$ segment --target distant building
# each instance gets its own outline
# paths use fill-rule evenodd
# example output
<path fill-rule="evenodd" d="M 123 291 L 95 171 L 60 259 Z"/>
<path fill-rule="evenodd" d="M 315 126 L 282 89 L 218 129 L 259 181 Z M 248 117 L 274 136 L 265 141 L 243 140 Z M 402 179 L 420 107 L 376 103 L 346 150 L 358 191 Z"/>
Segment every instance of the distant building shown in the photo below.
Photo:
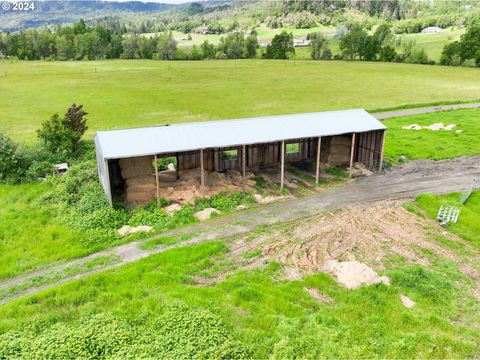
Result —
<path fill-rule="evenodd" d="M 302 39 L 294 39 L 293 42 L 293 46 L 296 47 L 300 47 L 309 46 L 311 42 L 311 41 L 304 38 L 300 38 Z"/>
<path fill-rule="evenodd" d="M 434 34 L 441 33 L 442 31 L 442 29 L 440 27 L 436 26 L 432 27 L 429 27 L 425 28 L 420 32 L 424 33 L 429 34 Z"/>

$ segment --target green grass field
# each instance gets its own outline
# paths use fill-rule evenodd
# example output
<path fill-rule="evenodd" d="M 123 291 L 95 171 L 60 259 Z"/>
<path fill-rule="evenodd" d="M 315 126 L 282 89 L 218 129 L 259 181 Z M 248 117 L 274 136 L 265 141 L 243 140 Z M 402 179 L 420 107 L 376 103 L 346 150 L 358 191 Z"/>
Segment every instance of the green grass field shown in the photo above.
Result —
<path fill-rule="evenodd" d="M 402 155 L 408 159 L 427 159 L 438 160 L 480 154 L 480 143 L 478 139 L 480 136 L 480 109 L 463 109 L 465 110 L 445 111 L 430 114 L 426 114 L 393 118 L 385 121 L 385 124 L 388 128 L 385 144 L 385 156 L 396 162 Z M 451 131 L 433 131 L 428 129 L 416 130 L 410 130 L 402 129 L 403 126 L 407 126 L 413 124 L 417 124 L 423 126 L 428 126 L 436 123 L 451 124 L 456 124 L 456 128 Z"/>
<path fill-rule="evenodd" d="M 480 221 L 478 221 L 480 212 L 480 191 L 475 191 L 463 206 L 459 201 L 460 197 L 460 194 L 454 193 L 443 196 L 438 196 L 431 194 L 427 194 L 421 195 L 416 198 L 416 204 L 425 211 L 432 219 L 436 218 L 439 209 L 442 204 L 449 204 L 460 208 L 460 213 L 458 222 L 455 224 L 451 224 L 448 226 L 448 230 L 456 234 L 469 241 L 476 246 L 480 248 Z"/>
<path fill-rule="evenodd" d="M 382 63 L 246 60 L 242 61 L 221 61 L 175 62 L 120 60 L 115 61 L 67 62 L 0 62 L 0 110 L 0 127 L 19 141 L 34 142 L 36 135 L 35 131 L 41 123 L 55 112 L 63 113 L 73 102 L 83 104 L 89 115 L 89 131 L 87 135 L 90 139 L 96 130 L 133 127 L 194 121 L 354 108 L 376 109 L 397 107 L 412 104 L 448 101 L 465 101 L 479 98 L 480 85 L 477 79 L 478 69 Z"/>
<path fill-rule="evenodd" d="M 273 262 L 262 270 L 240 271 L 211 286 L 196 286 L 196 276 L 214 276 L 223 269 L 217 265 L 227 248 L 223 243 L 213 242 L 169 251 L 117 269 L 66 284 L 0 307 L 0 357 L 75 357 L 80 355 L 117 358 L 125 356 L 175 358 L 181 356 L 209 358 L 239 357 L 262 358 L 467 358 L 478 354 L 480 341 L 477 325 L 479 306 L 468 293 L 471 283 L 451 262 L 431 258 L 431 266 L 427 270 L 418 265 L 407 265 L 399 258 L 384 271 L 392 280 L 392 286 L 376 285 L 349 291 L 338 285 L 331 277 L 321 273 L 296 281 L 281 280 L 282 267 Z M 417 302 L 415 308 L 407 309 L 400 303 L 400 294 L 406 294 Z M 328 303 L 317 302 L 304 288 L 314 289 L 330 299 Z"/>
<path fill-rule="evenodd" d="M 459 40 L 460 36 L 465 32 L 465 29 L 456 29 L 448 28 L 437 34 L 426 34 L 422 33 L 414 34 L 405 34 L 399 35 L 402 41 L 409 40 L 415 40 L 417 45 L 424 48 L 427 53 L 429 58 L 436 61 L 440 61 L 441 54 L 445 45 L 454 41 Z M 402 52 L 402 47 L 401 45 L 397 48 L 397 52 Z"/>
<path fill-rule="evenodd" d="M 0 185 L 0 264 L 0 279 L 35 269 L 38 265 L 79 257 L 87 254 L 96 248 L 94 244 L 86 242 L 83 234 L 70 228 L 59 220 L 57 216 L 46 209 L 39 206 L 37 201 L 39 197 L 45 194 L 49 189 L 47 184 L 40 183 L 12 186 Z"/>

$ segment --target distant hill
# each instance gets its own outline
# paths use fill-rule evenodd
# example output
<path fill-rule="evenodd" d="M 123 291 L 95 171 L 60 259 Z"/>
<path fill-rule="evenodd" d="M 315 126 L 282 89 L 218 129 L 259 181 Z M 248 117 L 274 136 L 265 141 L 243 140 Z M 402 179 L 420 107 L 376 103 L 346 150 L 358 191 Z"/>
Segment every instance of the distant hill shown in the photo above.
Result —
<path fill-rule="evenodd" d="M 118 16 L 139 13 L 159 13 L 176 7 L 178 5 L 136 1 L 117 2 L 113 1 L 94 1 L 90 0 L 72 1 L 50 0 L 48 1 L 34 1 L 35 9 L 21 12 L 10 9 L 9 11 L 0 10 L 0 31 L 4 32 L 42 26 L 55 25 L 74 22 L 82 18 L 87 20 L 107 16 Z"/>

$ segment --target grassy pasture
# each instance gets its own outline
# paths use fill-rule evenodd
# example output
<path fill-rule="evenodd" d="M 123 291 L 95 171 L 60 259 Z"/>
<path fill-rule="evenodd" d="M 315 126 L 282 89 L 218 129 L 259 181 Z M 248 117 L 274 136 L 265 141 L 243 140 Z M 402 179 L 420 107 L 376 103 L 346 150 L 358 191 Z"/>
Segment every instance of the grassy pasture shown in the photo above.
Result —
<path fill-rule="evenodd" d="M 0 126 L 18 141 L 33 142 L 36 136 L 35 129 L 55 112 L 63 112 L 74 102 L 84 104 L 90 119 L 88 137 L 92 137 L 96 130 L 134 127 L 183 122 L 341 109 L 362 107 L 370 110 L 403 106 L 410 104 L 472 100 L 479 97 L 478 69 L 383 63 L 290 61 L 270 61 L 262 60 L 175 62 L 120 60 L 114 61 L 70 62 L 0 62 L 0 110 Z"/>
<path fill-rule="evenodd" d="M 105 357 L 105 352 L 116 359 L 127 348 L 137 356 L 150 349 L 167 358 L 196 353 L 203 349 L 205 333 L 211 335 L 206 347 L 214 353 L 222 348 L 226 339 L 238 341 L 238 349 L 246 349 L 251 358 L 401 358 L 409 357 L 442 358 L 471 357 L 480 351 L 479 333 L 474 329 L 479 307 L 467 294 L 470 283 L 452 263 L 432 259 L 430 270 L 417 265 L 405 265 L 400 258 L 385 272 L 392 280 L 392 286 L 378 285 L 349 290 L 340 286 L 330 277 L 321 273 L 296 281 L 279 280 L 283 268 L 274 262 L 262 270 L 240 271 L 212 286 L 195 286 L 195 276 L 214 276 L 221 268 L 214 264 L 221 259 L 226 248 L 223 243 L 213 242 L 173 250 L 100 274 L 66 284 L 0 307 L 0 355 L 11 354 L 22 346 L 25 358 L 48 354 L 54 359 L 66 349 L 86 351 L 85 357 L 91 357 L 92 351 L 100 352 L 100 357 Z M 97 326 L 90 331 L 76 330 L 79 318 L 93 318 L 94 314 L 112 314 L 118 319 L 108 326 Z M 331 299 L 330 303 L 316 302 L 304 288 L 314 289 Z M 413 309 L 407 309 L 400 303 L 400 294 L 407 294 L 418 303 Z M 181 304 L 183 312 L 171 314 L 171 305 Z M 112 327 L 121 332 L 121 341 L 110 334 Z M 162 328 L 164 323 L 169 324 L 169 329 Z M 30 344 L 21 346 L 23 340 Z"/>
<path fill-rule="evenodd" d="M 427 53 L 429 58 L 436 61 L 440 61 L 441 54 L 445 45 L 457 40 L 459 40 L 460 36 L 465 32 L 465 29 L 456 29 L 448 28 L 437 34 L 427 34 L 423 33 L 411 34 L 405 34 L 399 35 L 402 41 L 409 40 L 415 40 L 417 45 L 424 48 Z M 403 50 L 401 45 L 397 47 L 397 52 L 401 52 Z"/>
<path fill-rule="evenodd" d="M 463 110 L 445 111 L 435 113 L 401 117 L 386 120 L 385 124 L 388 128 L 385 144 L 385 156 L 395 161 L 404 156 L 409 159 L 427 159 L 438 160 L 480 154 L 480 143 L 478 140 L 480 136 L 480 109 L 461 109 Z M 410 130 L 402 129 L 403 126 L 407 126 L 413 124 L 417 124 L 423 126 L 427 126 L 441 122 L 445 125 L 452 124 L 456 124 L 456 128 L 451 131 L 433 131 L 428 129 L 416 130 Z M 457 130 L 462 131 L 457 134 Z"/>
<path fill-rule="evenodd" d="M 435 219 L 439 209 L 442 204 L 450 204 L 460 208 L 460 214 L 457 224 L 451 224 L 448 226 L 448 230 L 456 234 L 469 241 L 476 246 L 480 248 L 480 221 L 478 221 L 480 213 L 480 191 L 475 191 L 463 206 L 459 203 L 460 194 L 454 193 L 442 196 L 439 196 L 431 194 L 425 194 L 421 195 L 416 198 L 416 204 L 425 211 L 431 218 Z"/>
<path fill-rule="evenodd" d="M 66 260 L 86 255 L 97 247 L 84 242 L 85 238 L 83 234 L 70 228 L 57 219 L 56 215 L 51 213 L 46 209 L 40 207 L 37 202 L 38 198 L 46 193 L 49 189 L 47 184 L 41 183 L 12 186 L 0 185 L 0 260 L 0 279 L 8 277 L 31 270 L 40 265 L 47 263 L 53 263 L 59 260 Z"/>

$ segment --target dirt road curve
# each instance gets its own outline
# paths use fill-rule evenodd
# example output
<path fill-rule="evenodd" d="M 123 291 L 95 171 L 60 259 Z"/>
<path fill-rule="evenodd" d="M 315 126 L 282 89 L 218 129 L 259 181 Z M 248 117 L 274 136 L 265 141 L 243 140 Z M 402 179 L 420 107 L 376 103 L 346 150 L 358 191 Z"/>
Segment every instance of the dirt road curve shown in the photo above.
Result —
<path fill-rule="evenodd" d="M 430 107 L 409 109 L 392 111 L 388 112 L 380 113 L 374 113 L 373 115 L 379 120 L 384 120 L 389 118 L 402 116 L 422 114 L 448 110 L 465 109 L 478 108 L 480 107 L 480 103 L 468 103 L 466 104 L 445 105 Z"/>
<path fill-rule="evenodd" d="M 460 191 L 476 180 L 475 188 L 480 188 L 480 156 L 458 158 L 453 160 L 435 161 L 425 160 L 412 162 L 394 168 L 390 173 L 357 179 L 346 185 L 329 189 L 309 197 L 288 200 L 220 217 L 210 221 L 159 235 L 155 237 L 178 235 L 185 233 L 195 233 L 190 240 L 170 246 L 162 246 L 149 250 L 140 249 L 139 245 L 146 240 L 133 242 L 93 254 L 87 257 L 13 278 L 0 283 L 0 290 L 4 290 L 30 282 L 33 277 L 53 277 L 61 274 L 67 267 L 80 265 L 98 256 L 115 255 L 120 259 L 118 262 L 93 271 L 89 271 L 69 277 L 64 277 L 41 286 L 27 286 L 13 295 L 0 300 L 0 305 L 19 297 L 25 296 L 67 281 L 84 277 L 91 274 L 116 267 L 180 246 L 191 245 L 199 242 L 217 239 L 250 231 L 258 225 L 291 220 L 313 215 L 326 210 L 332 210 L 355 204 L 370 203 L 388 199 L 407 199 L 426 192 L 441 194 Z"/>

